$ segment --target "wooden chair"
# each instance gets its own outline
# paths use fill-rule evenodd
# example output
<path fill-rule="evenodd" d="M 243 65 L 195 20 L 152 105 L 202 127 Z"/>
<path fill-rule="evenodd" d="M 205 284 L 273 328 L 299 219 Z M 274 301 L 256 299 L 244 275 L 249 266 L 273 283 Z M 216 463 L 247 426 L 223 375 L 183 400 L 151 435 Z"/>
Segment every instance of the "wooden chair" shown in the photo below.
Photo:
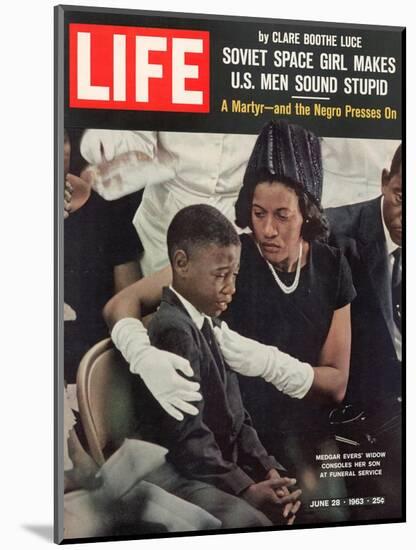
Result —
<path fill-rule="evenodd" d="M 110 337 L 94 345 L 85 355 L 81 361 L 77 375 L 77 392 L 80 416 L 88 443 L 91 456 L 99 466 L 103 465 L 109 454 L 120 446 L 126 437 L 132 434 L 137 427 L 133 395 L 132 375 L 129 370 L 127 365 L 120 353 L 113 347 Z"/>

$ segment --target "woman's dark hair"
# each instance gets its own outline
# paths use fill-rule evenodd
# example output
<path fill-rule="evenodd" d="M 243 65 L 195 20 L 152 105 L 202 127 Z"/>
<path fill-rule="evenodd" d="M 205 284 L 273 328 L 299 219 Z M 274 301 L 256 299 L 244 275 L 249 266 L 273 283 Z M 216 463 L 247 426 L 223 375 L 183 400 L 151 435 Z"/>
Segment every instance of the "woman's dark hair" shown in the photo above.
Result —
<path fill-rule="evenodd" d="M 260 183 L 267 182 L 271 184 L 279 182 L 294 190 L 299 200 L 299 207 L 304 221 L 301 231 L 302 237 L 307 241 L 326 239 L 328 232 L 328 223 L 324 215 L 320 202 L 322 191 L 323 176 L 320 141 L 313 133 L 299 126 L 289 124 L 284 121 L 271 121 L 263 128 L 256 141 L 246 169 L 241 190 L 235 206 L 236 214 L 236 223 L 240 228 L 252 227 L 251 214 L 254 191 L 256 186 Z"/>

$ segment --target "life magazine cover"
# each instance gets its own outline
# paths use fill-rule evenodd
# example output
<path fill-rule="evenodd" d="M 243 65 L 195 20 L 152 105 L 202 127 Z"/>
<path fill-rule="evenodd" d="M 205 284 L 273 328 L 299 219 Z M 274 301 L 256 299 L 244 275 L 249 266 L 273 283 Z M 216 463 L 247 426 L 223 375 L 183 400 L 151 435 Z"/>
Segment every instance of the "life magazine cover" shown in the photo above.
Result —
<path fill-rule="evenodd" d="M 55 542 L 65 543 L 405 521 L 404 408 L 405 403 L 402 337 L 405 325 L 402 273 L 404 263 L 402 185 L 404 142 L 405 28 L 59 6 L 55 8 L 55 205 L 56 211 Z"/>

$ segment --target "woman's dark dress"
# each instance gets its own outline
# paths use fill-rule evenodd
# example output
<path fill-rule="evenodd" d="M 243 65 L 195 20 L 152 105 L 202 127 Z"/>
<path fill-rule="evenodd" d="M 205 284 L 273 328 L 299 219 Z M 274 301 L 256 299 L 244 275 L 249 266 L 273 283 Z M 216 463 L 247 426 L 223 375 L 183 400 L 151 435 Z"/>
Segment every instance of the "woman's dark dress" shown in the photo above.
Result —
<path fill-rule="evenodd" d="M 311 242 L 308 262 L 301 270 L 299 285 L 293 293 L 287 295 L 280 289 L 251 236 L 246 234 L 241 236 L 242 249 L 240 270 L 237 280 L 237 290 L 229 309 L 223 317 L 232 329 L 243 335 L 268 345 L 277 346 L 280 350 L 314 366 L 319 365 L 320 353 L 328 335 L 334 311 L 350 303 L 355 296 L 350 269 L 346 260 L 338 250 L 319 242 Z M 266 449 L 277 457 L 291 471 L 296 473 L 310 463 L 315 463 L 315 454 L 320 451 L 322 442 L 330 436 L 328 415 L 331 408 L 317 405 L 308 400 L 294 399 L 286 396 L 261 379 L 240 376 L 240 385 L 245 406 L 251 414 L 253 422 Z M 278 276 L 287 286 L 293 282 L 295 274 L 278 272 Z"/>

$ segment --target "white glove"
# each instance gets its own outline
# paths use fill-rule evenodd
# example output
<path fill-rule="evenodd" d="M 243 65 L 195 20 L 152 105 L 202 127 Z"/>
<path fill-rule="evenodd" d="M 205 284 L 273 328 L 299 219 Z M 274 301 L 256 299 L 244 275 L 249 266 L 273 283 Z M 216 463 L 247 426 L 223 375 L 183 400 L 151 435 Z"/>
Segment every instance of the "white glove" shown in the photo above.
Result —
<path fill-rule="evenodd" d="M 187 360 L 170 352 L 163 351 L 151 346 L 146 330 L 138 319 L 124 318 L 116 323 L 111 333 L 112 340 L 128 363 L 132 373 L 140 375 L 147 387 L 165 411 L 177 420 L 183 420 L 184 416 L 181 411 L 193 415 L 198 415 L 198 409 L 188 402 L 192 401 L 199 401 L 203 398 L 198 392 L 200 385 L 196 382 L 187 380 L 175 371 L 179 371 L 188 377 L 193 376 L 192 368 Z"/>
<path fill-rule="evenodd" d="M 227 363 L 232 369 L 242 375 L 254 377 L 260 377 L 272 384 L 280 391 L 294 398 L 303 398 L 309 390 L 313 382 L 314 376 L 314 371 L 312 366 L 296 359 L 272 346 L 267 346 L 256 341 L 242 336 L 228 328 L 226 323 L 222 322 L 221 327 L 214 327 L 216 338 Z"/>

